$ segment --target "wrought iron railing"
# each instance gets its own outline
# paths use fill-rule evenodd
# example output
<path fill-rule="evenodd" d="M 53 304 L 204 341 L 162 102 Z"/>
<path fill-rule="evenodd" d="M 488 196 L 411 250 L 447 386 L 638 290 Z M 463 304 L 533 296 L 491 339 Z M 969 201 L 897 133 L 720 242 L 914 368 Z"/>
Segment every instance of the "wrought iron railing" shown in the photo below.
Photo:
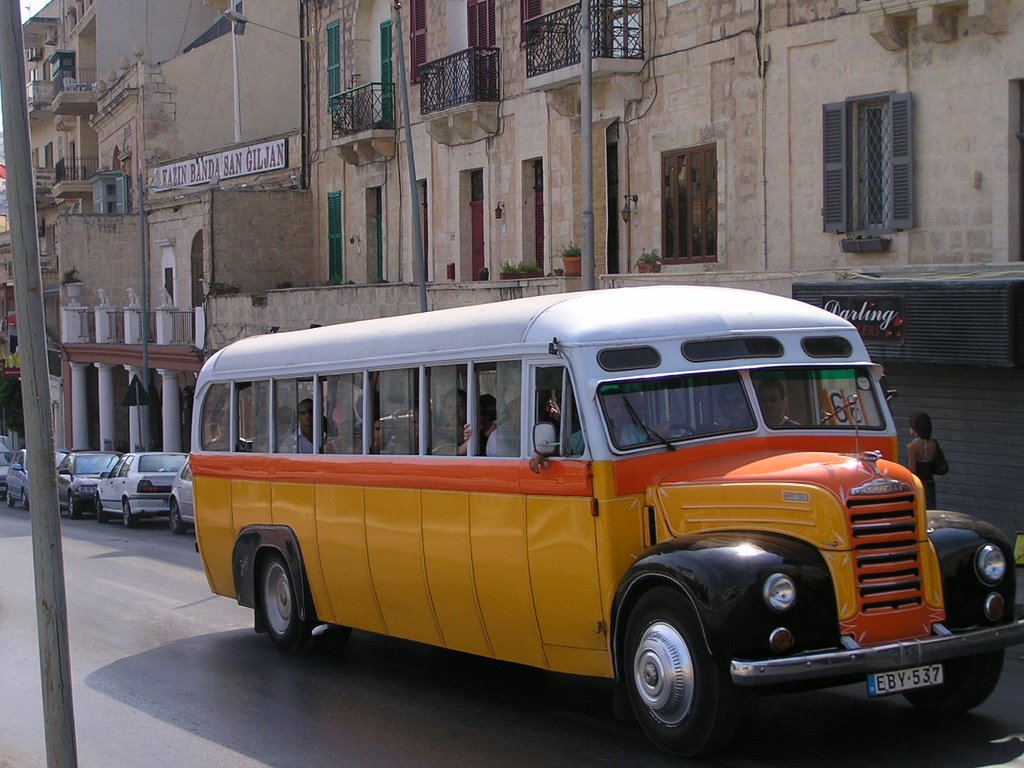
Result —
<path fill-rule="evenodd" d="M 171 338 L 169 343 L 174 344 L 192 344 L 195 340 L 193 310 L 181 309 L 169 310 L 171 321 Z"/>
<path fill-rule="evenodd" d="M 496 102 L 500 99 L 499 79 L 500 49 L 491 47 L 480 47 L 467 49 L 424 64 L 419 68 L 420 80 L 421 114 L 428 114 L 464 104 L 479 102 Z"/>
<path fill-rule="evenodd" d="M 580 3 L 525 22 L 523 29 L 527 66 L 527 77 L 537 76 L 579 63 L 581 34 L 580 15 Z M 643 27 L 642 0 L 606 0 L 591 5 L 591 46 L 593 58 L 628 59 L 643 59 Z"/>
<path fill-rule="evenodd" d="M 334 138 L 369 130 L 382 129 L 393 129 L 395 126 L 394 83 L 370 82 L 333 97 L 330 103 L 332 134 Z"/>
<path fill-rule="evenodd" d="M 63 158 L 57 161 L 55 168 L 55 181 L 59 183 L 67 181 L 85 181 L 95 175 L 98 169 L 98 158 L 92 157 L 79 158 L 79 163 L 69 163 Z"/>
<path fill-rule="evenodd" d="M 76 92 L 95 91 L 97 78 L 95 69 L 61 67 L 56 70 L 53 80 L 53 99 L 61 92 Z"/>

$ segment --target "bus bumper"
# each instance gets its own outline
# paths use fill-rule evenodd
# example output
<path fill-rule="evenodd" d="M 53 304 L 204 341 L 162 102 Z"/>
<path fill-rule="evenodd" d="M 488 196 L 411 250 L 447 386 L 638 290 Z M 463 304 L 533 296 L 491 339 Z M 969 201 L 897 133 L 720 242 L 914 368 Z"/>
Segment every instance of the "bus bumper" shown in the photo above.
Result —
<path fill-rule="evenodd" d="M 737 686 L 748 687 L 827 678 L 860 675 L 897 670 L 985 652 L 1024 643 L 1024 619 L 1018 619 L 1013 623 L 955 634 L 951 634 L 941 626 L 935 628 L 941 634 L 924 639 L 894 642 L 872 647 L 804 654 L 796 656 L 753 661 L 732 659 L 730 667 L 731 679 Z"/>

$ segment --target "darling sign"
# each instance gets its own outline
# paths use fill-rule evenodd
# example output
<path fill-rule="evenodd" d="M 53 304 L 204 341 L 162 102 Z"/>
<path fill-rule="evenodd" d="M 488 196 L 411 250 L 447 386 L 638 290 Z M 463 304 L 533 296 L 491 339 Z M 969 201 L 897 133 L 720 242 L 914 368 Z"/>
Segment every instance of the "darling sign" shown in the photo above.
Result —
<path fill-rule="evenodd" d="M 822 301 L 823 308 L 851 322 L 864 340 L 895 341 L 902 341 L 904 336 L 905 307 L 903 297 L 879 297 L 875 298 L 860 296 L 832 297 L 825 296 Z"/>
<path fill-rule="evenodd" d="M 189 160 L 157 167 L 150 175 L 150 190 L 157 191 L 209 183 L 214 181 L 286 168 L 288 161 L 287 138 L 228 150 L 223 152 L 202 156 Z"/>

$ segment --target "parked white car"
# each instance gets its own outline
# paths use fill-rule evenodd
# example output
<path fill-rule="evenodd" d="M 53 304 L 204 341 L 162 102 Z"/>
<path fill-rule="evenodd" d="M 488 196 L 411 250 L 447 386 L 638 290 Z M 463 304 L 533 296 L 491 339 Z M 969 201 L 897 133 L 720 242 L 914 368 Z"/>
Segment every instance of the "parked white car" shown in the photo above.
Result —
<path fill-rule="evenodd" d="M 187 531 L 190 527 L 194 527 L 194 515 L 193 484 L 190 463 L 187 459 L 182 466 L 172 485 L 169 503 L 169 522 L 170 530 L 175 534 L 181 534 Z"/>
<path fill-rule="evenodd" d="M 104 523 L 112 516 L 120 516 L 125 527 L 134 527 L 140 519 L 168 515 L 171 487 L 175 477 L 188 456 L 184 453 L 144 452 L 124 454 L 111 469 L 101 475 L 98 490 L 97 522 Z"/>

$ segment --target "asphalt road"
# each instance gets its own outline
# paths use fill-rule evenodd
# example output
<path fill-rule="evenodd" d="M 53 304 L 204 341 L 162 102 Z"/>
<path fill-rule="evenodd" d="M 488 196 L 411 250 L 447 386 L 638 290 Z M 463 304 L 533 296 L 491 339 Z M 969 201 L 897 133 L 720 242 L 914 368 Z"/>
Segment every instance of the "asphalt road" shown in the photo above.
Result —
<path fill-rule="evenodd" d="M 975 712 L 955 718 L 933 718 L 917 712 L 900 697 L 869 701 L 862 686 L 753 700 L 730 750 L 708 759 L 683 761 L 653 749 L 635 725 L 614 720 L 608 682 L 564 676 L 357 632 L 343 651 L 328 649 L 306 658 L 283 658 L 252 627 L 251 611 L 210 593 L 191 536 L 173 537 L 161 520 L 130 530 L 88 519 L 62 521 L 77 745 L 80 766 L 99 768 L 301 766 L 711 766 L 795 768 L 886 766 L 973 767 L 1024 764 L 1024 646 L 1010 650 L 998 691 Z M 29 513 L 0 508 L 0 768 L 42 768 L 45 764 Z"/>

